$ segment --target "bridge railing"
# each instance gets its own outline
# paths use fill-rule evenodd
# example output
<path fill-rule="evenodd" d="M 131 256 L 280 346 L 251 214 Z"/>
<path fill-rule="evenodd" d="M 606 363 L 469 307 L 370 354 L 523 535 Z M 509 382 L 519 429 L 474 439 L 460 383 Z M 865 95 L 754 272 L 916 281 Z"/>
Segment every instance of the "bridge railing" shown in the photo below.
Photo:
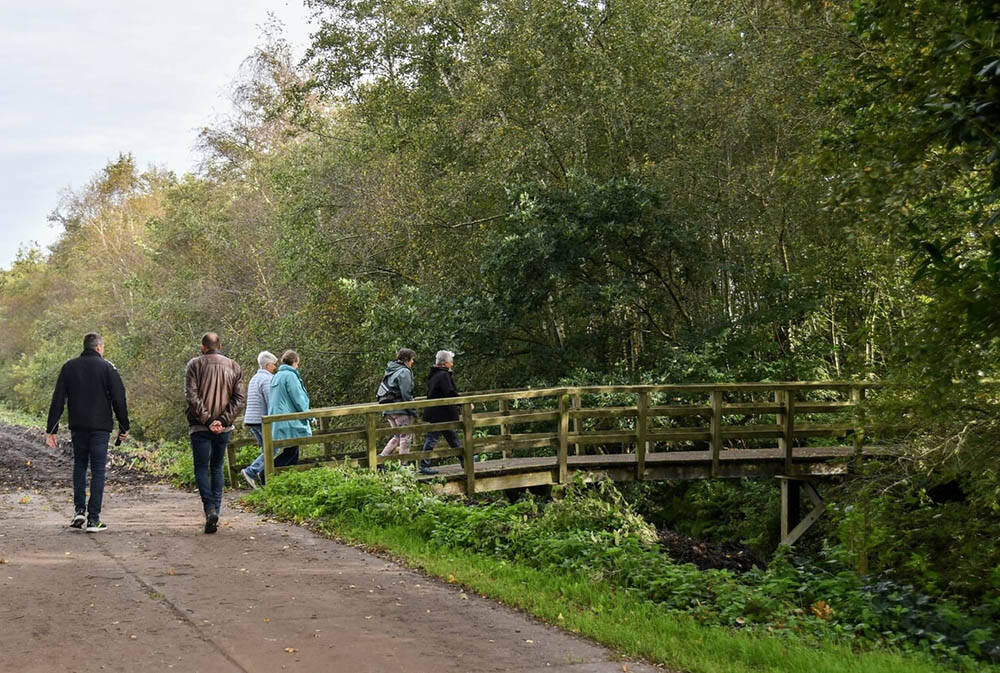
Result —
<path fill-rule="evenodd" d="M 282 447 L 322 445 L 322 453 L 287 469 L 305 469 L 324 464 L 347 461 L 371 469 L 390 462 L 463 456 L 465 493 L 475 493 L 476 465 L 472 455 L 494 453 L 509 457 L 525 452 L 550 454 L 559 483 L 569 479 L 570 446 L 574 455 L 615 452 L 634 453 L 636 479 L 644 478 L 647 462 L 670 451 L 699 451 L 711 464 L 710 476 L 718 476 L 721 462 L 735 450 L 761 448 L 778 451 L 789 474 L 797 454 L 818 438 L 831 438 L 859 455 L 865 447 L 866 430 L 861 403 L 876 382 L 805 382 L 563 387 L 486 392 L 434 400 L 421 399 L 389 404 L 366 403 L 314 409 L 307 412 L 263 417 L 265 475 L 275 474 L 274 456 Z M 379 456 L 384 441 L 393 434 L 421 433 L 452 429 L 462 436 L 461 449 L 441 448 L 424 453 L 416 440 L 410 453 Z M 402 428 L 392 428 L 382 420 L 384 413 L 409 409 L 417 411 L 444 404 L 460 406 L 460 420 L 446 423 L 418 423 Z M 312 437 L 278 440 L 271 439 L 273 422 L 307 418 L 319 419 L 319 429 Z"/>

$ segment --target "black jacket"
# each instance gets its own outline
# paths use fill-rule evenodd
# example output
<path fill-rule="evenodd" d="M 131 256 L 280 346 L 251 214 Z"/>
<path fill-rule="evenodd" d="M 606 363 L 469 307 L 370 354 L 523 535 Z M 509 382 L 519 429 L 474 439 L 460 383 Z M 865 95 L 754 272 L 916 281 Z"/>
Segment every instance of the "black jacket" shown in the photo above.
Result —
<path fill-rule="evenodd" d="M 73 431 L 113 431 L 112 411 L 117 418 L 120 432 L 128 431 L 130 427 L 128 418 L 125 389 L 117 369 L 95 350 L 87 349 L 78 357 L 67 361 L 61 369 L 52 398 L 47 423 L 47 433 L 54 434 L 58 429 L 58 424 L 67 400 L 69 408 L 69 428 Z"/>
<path fill-rule="evenodd" d="M 454 397 L 458 395 L 453 379 L 452 371 L 446 368 L 434 366 L 430 369 L 427 384 L 427 399 Z M 446 405 L 444 406 L 428 407 L 424 409 L 423 417 L 426 422 L 441 422 L 456 421 L 460 418 L 458 405 Z"/>

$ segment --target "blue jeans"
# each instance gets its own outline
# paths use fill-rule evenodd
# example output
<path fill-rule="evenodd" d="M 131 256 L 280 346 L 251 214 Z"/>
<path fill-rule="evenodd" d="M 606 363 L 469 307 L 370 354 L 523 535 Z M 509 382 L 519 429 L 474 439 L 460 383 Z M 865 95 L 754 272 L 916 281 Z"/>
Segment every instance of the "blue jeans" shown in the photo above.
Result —
<path fill-rule="evenodd" d="M 223 472 L 223 466 L 230 433 L 226 432 L 218 434 L 203 431 L 190 434 L 193 457 L 195 477 L 206 515 L 211 510 L 220 512 L 224 481 Z"/>
<path fill-rule="evenodd" d="M 297 464 L 299 457 L 299 446 L 293 446 L 291 447 L 284 447 L 280 453 L 276 455 L 274 463 L 275 467 Z M 260 480 L 264 472 L 264 455 L 262 451 L 251 465 L 245 468 L 247 474 L 256 480 Z M 261 429 L 261 425 L 257 424 L 248 424 L 246 426 L 252 433 L 259 447 L 263 448 L 263 441 Z"/>
<path fill-rule="evenodd" d="M 462 448 L 461 443 L 455 430 L 442 430 L 440 431 L 428 431 L 425 436 L 425 440 L 423 446 L 423 451 L 427 452 L 431 451 L 436 444 L 438 440 L 439 435 L 443 435 L 446 441 L 451 448 Z M 420 467 L 423 469 L 430 467 L 430 460 L 424 459 L 420 461 Z M 461 456 L 458 458 L 461 460 Z"/>
<path fill-rule="evenodd" d="M 95 522 L 100 521 L 106 473 L 106 465 L 110 432 L 106 431 L 71 431 L 74 457 L 73 481 L 74 497 L 74 508 L 76 513 L 87 512 L 88 521 Z M 88 503 L 86 499 L 86 479 L 88 463 L 91 471 L 90 498 Z"/>

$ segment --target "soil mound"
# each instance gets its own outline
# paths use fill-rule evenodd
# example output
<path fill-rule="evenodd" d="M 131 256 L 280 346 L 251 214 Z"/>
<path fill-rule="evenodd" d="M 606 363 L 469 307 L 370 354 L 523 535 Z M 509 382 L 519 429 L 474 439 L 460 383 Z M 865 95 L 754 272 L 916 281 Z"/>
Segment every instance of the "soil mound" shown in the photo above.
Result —
<path fill-rule="evenodd" d="M 660 529 L 658 533 L 660 544 L 676 563 L 691 563 L 700 569 L 723 569 L 735 572 L 747 572 L 755 566 L 763 568 L 766 564 L 765 560 L 747 546 L 736 543 L 713 543 L 700 540 L 666 529 Z"/>
<path fill-rule="evenodd" d="M 72 485 L 73 456 L 72 445 L 68 437 L 60 436 L 55 449 L 50 449 L 45 443 L 45 432 L 39 428 L 30 428 L 0 424 L 0 489 L 16 488 L 31 489 L 47 486 L 68 487 Z M 155 483 L 158 479 L 142 469 L 132 457 L 111 445 L 109 449 L 106 483 L 111 484 Z"/>

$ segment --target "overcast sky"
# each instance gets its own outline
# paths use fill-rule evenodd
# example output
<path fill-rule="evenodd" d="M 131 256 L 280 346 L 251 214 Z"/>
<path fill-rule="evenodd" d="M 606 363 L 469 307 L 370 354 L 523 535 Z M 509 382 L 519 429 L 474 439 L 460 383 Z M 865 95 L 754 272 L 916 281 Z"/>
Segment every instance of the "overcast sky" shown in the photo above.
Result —
<path fill-rule="evenodd" d="M 21 246 L 36 242 L 46 247 L 59 233 L 45 218 L 58 204 L 61 191 L 81 188 L 109 161 L 130 151 L 142 169 L 157 164 L 181 174 L 192 170 L 197 158 L 192 149 L 199 129 L 228 111 L 227 91 L 241 64 L 259 42 L 260 29 L 272 12 L 285 26 L 285 35 L 300 58 L 308 39 L 308 11 L 299 0 L 172 0 L 168 3 L 127 0 L 0 0 L 0 268 L 9 268 Z"/>

